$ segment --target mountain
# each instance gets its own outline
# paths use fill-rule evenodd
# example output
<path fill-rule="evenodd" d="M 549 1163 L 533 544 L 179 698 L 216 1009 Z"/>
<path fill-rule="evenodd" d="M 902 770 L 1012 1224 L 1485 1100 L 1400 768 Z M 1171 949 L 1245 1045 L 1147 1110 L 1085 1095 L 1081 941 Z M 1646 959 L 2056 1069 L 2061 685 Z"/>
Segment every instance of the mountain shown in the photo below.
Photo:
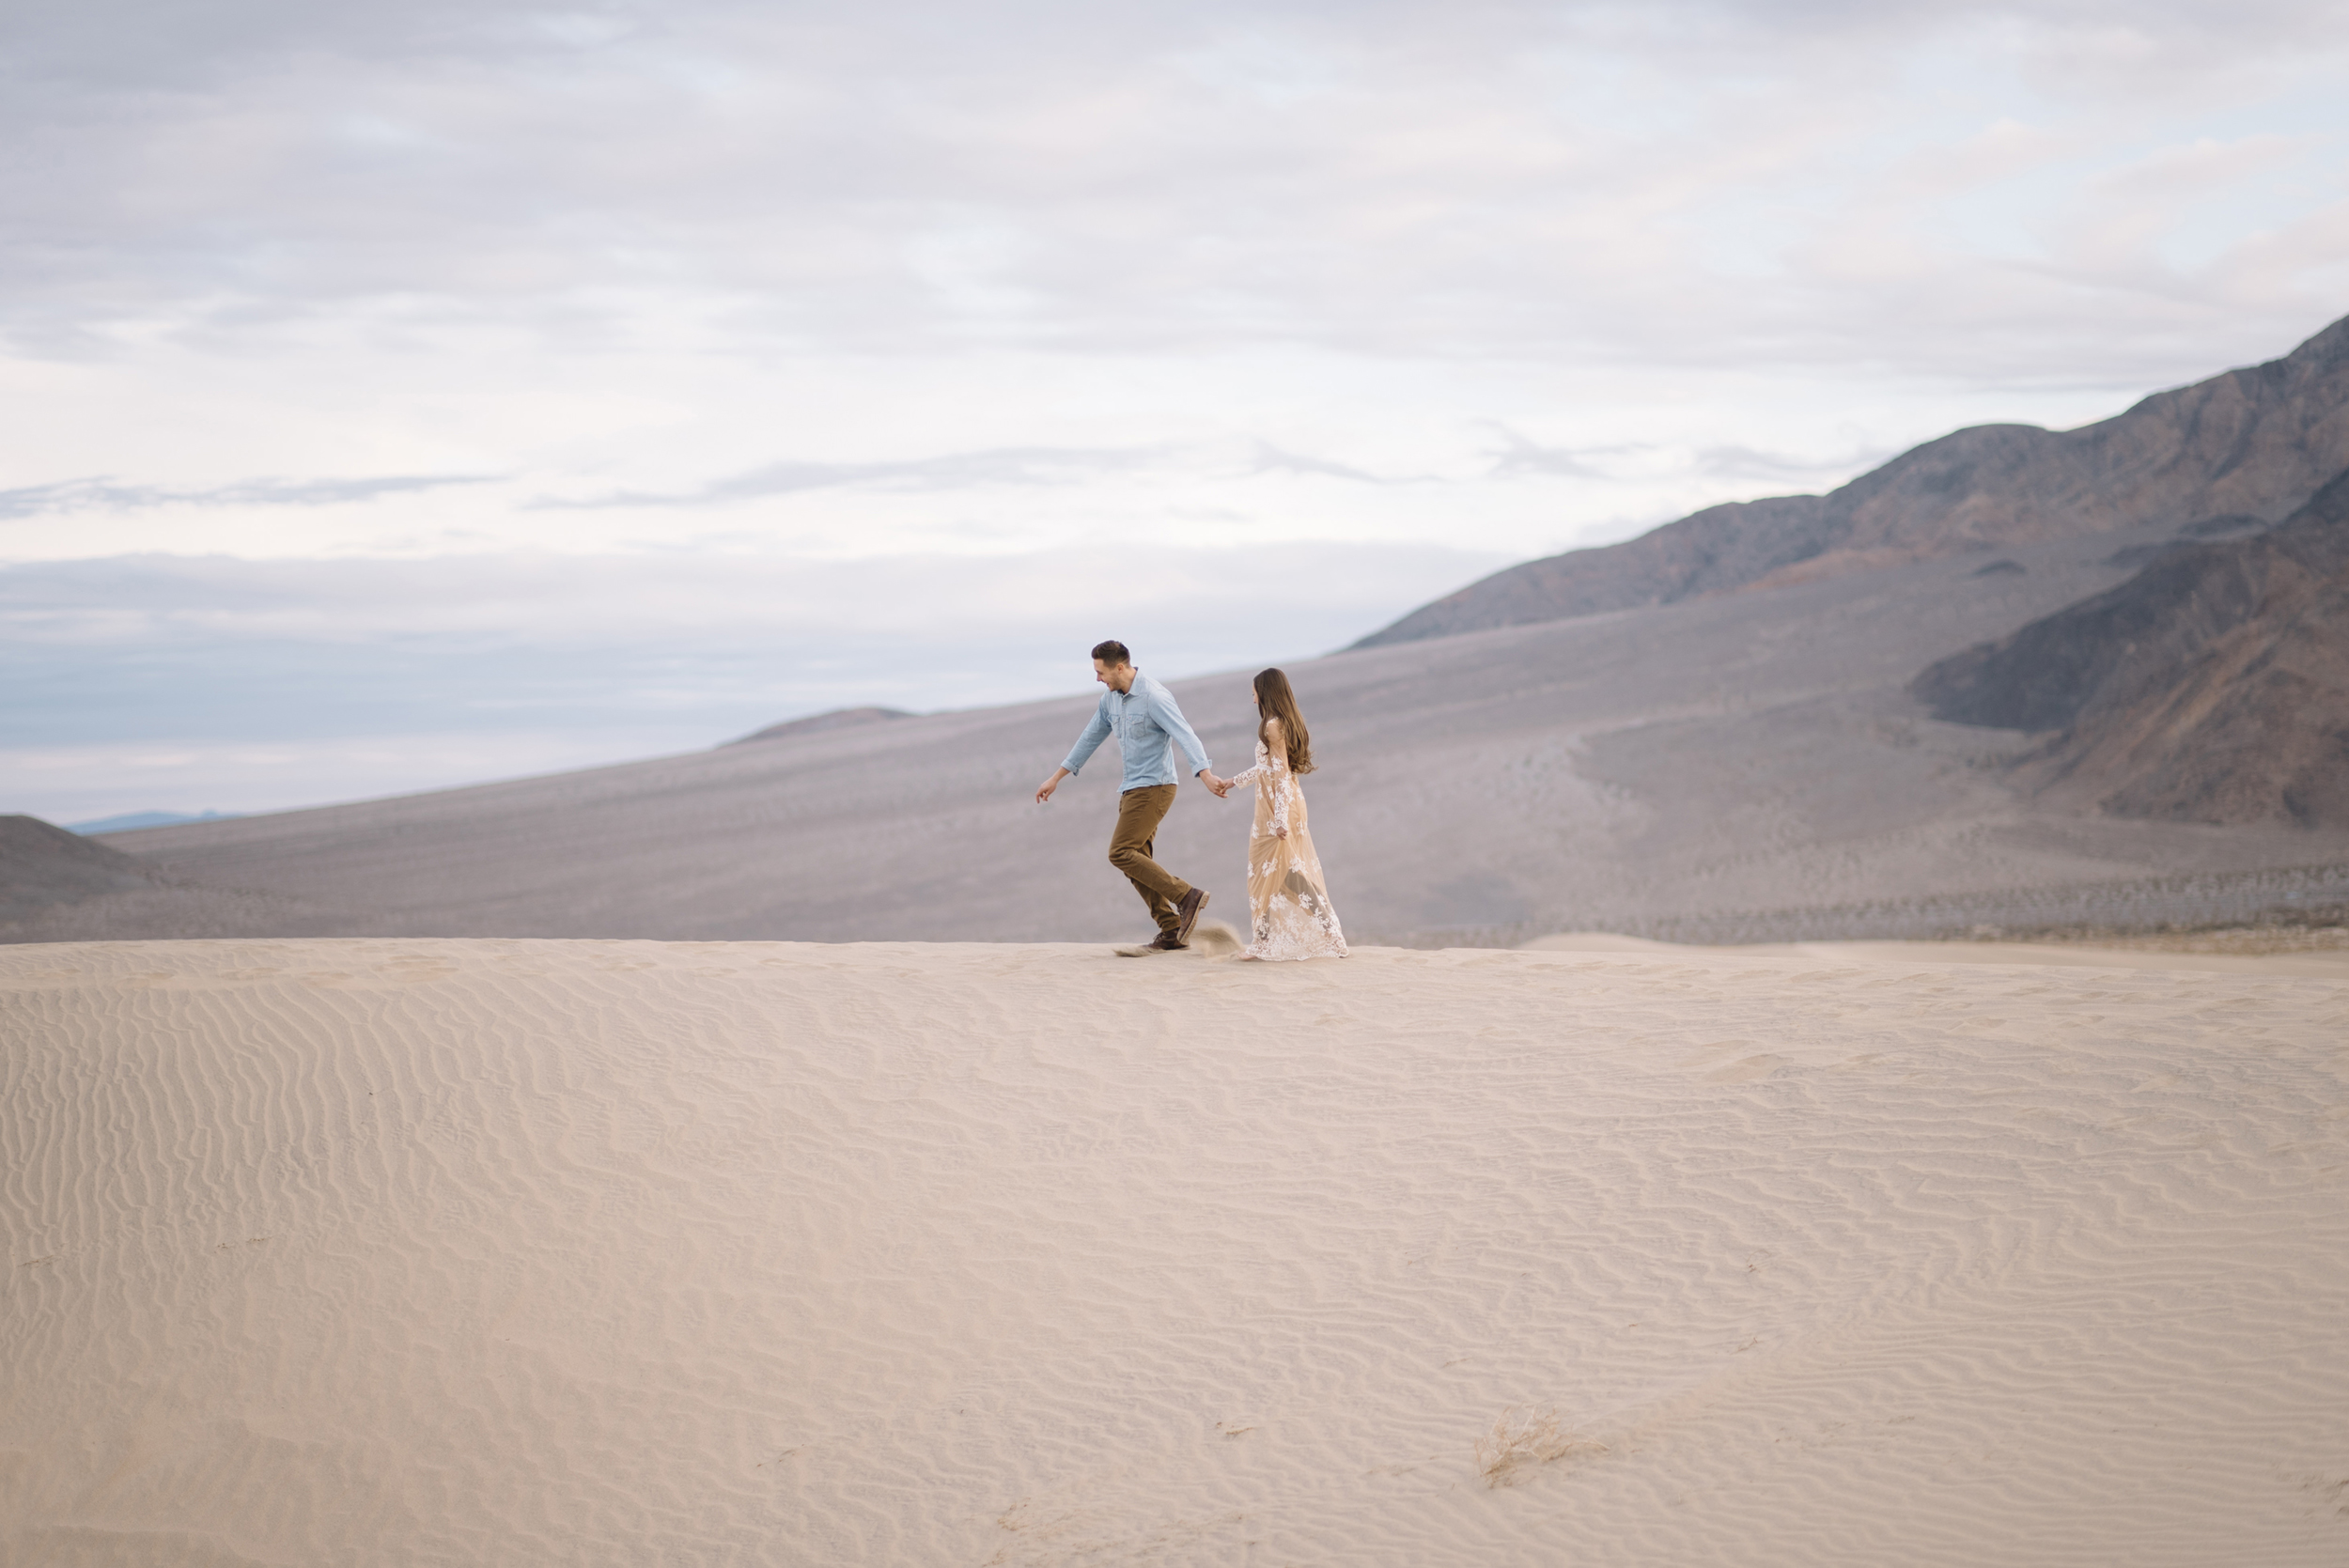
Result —
<path fill-rule="evenodd" d="M 1308 784 L 1316 844 L 1350 939 L 1362 944 L 1497 945 L 1575 929 L 1729 942 L 1920 934 L 1999 925 L 2236 918 L 2278 903 L 2349 900 L 2349 831 L 2123 821 L 2032 797 L 1984 766 L 2013 750 L 2009 737 L 1928 721 L 1907 688 L 1920 670 L 2111 589 L 2134 574 L 2115 553 L 2172 536 L 2141 530 L 2013 548 L 2004 572 L 1969 554 L 1626 613 L 1487 631 L 1288 663 L 1322 765 Z M 1096 706 L 1081 691 L 1045 702 L 853 724 L 599 769 L 339 806 L 158 828 L 108 838 L 170 885 L 102 895 L 0 923 L 0 941 L 179 937 L 436 935 L 688 939 L 1120 941 L 1148 934 L 1144 908 L 1104 857 L 1117 804 L 1115 764 L 1097 764 L 1039 808 L 1032 797 Z M 1249 807 L 1186 786 L 1157 841 L 1163 862 L 1214 894 L 1208 919 L 1244 921 Z M 1171 683 L 1213 758 L 1229 768 L 1250 753 L 1255 720 L 1246 670 Z"/>
<path fill-rule="evenodd" d="M 908 711 L 882 706 L 861 706 L 838 709 L 772 724 L 725 744 L 737 745 L 818 734 L 912 717 Z"/>
<path fill-rule="evenodd" d="M 0 921 L 16 919 L 107 894 L 146 890 L 156 884 L 151 863 L 107 846 L 92 843 L 71 831 L 30 815 L 0 815 Z"/>
<path fill-rule="evenodd" d="M 2349 463 L 2349 318 L 2326 328 L 2283 358 L 2148 397 L 2116 417 L 2061 434 L 2023 424 L 1973 427 L 1923 444 L 1826 495 L 1797 495 L 1713 506 L 1623 544 L 1563 553 L 1506 569 L 1421 608 L 1354 645 L 1368 647 L 1680 600 L 1713 593 L 1809 581 L 1884 565 L 2135 528 L 2182 529 L 2279 520 Z"/>
<path fill-rule="evenodd" d="M 2349 471 L 2343 472 L 2279 526 L 2252 537 L 2172 548 L 2120 586 L 1927 667 L 1910 688 L 1942 720 L 2057 735 L 2018 763 L 2020 779 L 2036 788 L 2086 796 L 2113 815 L 2204 822 L 2349 826 Z"/>
<path fill-rule="evenodd" d="M 118 815 L 99 819 L 68 824 L 68 830 L 75 833 L 89 836 L 192 822 L 225 819 L 239 815 L 210 811 L 193 814 L 160 811 L 147 811 Z"/>

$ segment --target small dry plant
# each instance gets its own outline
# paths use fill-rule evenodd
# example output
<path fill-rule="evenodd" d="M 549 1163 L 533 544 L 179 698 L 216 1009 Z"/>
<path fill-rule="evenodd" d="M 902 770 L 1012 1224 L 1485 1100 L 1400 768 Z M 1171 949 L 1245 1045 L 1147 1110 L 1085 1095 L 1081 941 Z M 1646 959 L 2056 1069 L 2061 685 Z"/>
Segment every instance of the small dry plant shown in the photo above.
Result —
<path fill-rule="evenodd" d="M 1488 1435 L 1477 1440 L 1474 1451 L 1478 1469 L 1492 1488 L 1514 1484 L 1531 1470 L 1572 1457 L 1591 1457 L 1608 1452 L 1606 1446 L 1579 1434 L 1560 1429 L 1555 1407 L 1543 1410 L 1521 1409 L 1513 1405 L 1503 1410 Z"/>

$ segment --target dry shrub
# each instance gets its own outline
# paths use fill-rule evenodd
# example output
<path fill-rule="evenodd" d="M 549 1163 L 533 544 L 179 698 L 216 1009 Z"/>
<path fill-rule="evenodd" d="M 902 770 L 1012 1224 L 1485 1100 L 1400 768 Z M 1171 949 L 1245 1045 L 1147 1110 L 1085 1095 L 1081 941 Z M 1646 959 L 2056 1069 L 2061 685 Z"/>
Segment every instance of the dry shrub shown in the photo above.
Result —
<path fill-rule="evenodd" d="M 1561 1429 L 1555 1407 L 1541 1410 L 1524 1409 L 1512 1405 L 1501 1413 L 1489 1434 L 1476 1441 L 1474 1452 L 1478 1469 L 1492 1488 L 1514 1484 L 1533 1469 L 1573 1457 L 1592 1457 L 1608 1452 L 1606 1446 L 1582 1435 Z"/>

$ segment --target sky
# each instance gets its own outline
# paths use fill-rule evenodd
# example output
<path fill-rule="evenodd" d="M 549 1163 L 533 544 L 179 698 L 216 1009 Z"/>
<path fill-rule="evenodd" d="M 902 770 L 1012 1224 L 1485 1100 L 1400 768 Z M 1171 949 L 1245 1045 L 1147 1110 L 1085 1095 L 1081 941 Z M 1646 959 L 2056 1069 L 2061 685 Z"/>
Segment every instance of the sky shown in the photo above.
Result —
<path fill-rule="evenodd" d="M 131 810 L 265 811 L 676 753 L 849 703 L 933 710 L 1086 691 L 1090 644 L 1117 635 L 1162 677 L 1312 657 L 1510 562 L 1628 537 L 1711 502 L 1827 489 L 1925 439 L 1985 421 L 2076 427 L 2161 389 L 2282 354 L 2349 306 L 2349 10 L 2312 3 L 1773 4 L 896 4 L 113 3 L 9 8 L 0 41 L 0 804 L 66 823 Z"/>

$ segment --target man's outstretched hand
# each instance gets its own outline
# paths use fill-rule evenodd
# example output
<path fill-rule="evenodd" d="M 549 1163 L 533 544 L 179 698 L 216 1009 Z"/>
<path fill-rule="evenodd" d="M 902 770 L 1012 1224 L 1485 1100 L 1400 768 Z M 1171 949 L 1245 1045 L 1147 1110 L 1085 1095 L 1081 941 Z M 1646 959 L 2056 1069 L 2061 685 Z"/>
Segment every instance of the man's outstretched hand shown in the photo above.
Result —
<path fill-rule="evenodd" d="M 1232 781 L 1219 777 L 1209 769 L 1202 769 L 1198 776 L 1201 782 L 1220 799 L 1227 797 L 1233 786 Z"/>
<path fill-rule="evenodd" d="M 1044 782 L 1035 792 L 1034 800 L 1039 805 L 1048 803 L 1061 781 L 1069 775 L 1066 768 L 1060 768 Z"/>

